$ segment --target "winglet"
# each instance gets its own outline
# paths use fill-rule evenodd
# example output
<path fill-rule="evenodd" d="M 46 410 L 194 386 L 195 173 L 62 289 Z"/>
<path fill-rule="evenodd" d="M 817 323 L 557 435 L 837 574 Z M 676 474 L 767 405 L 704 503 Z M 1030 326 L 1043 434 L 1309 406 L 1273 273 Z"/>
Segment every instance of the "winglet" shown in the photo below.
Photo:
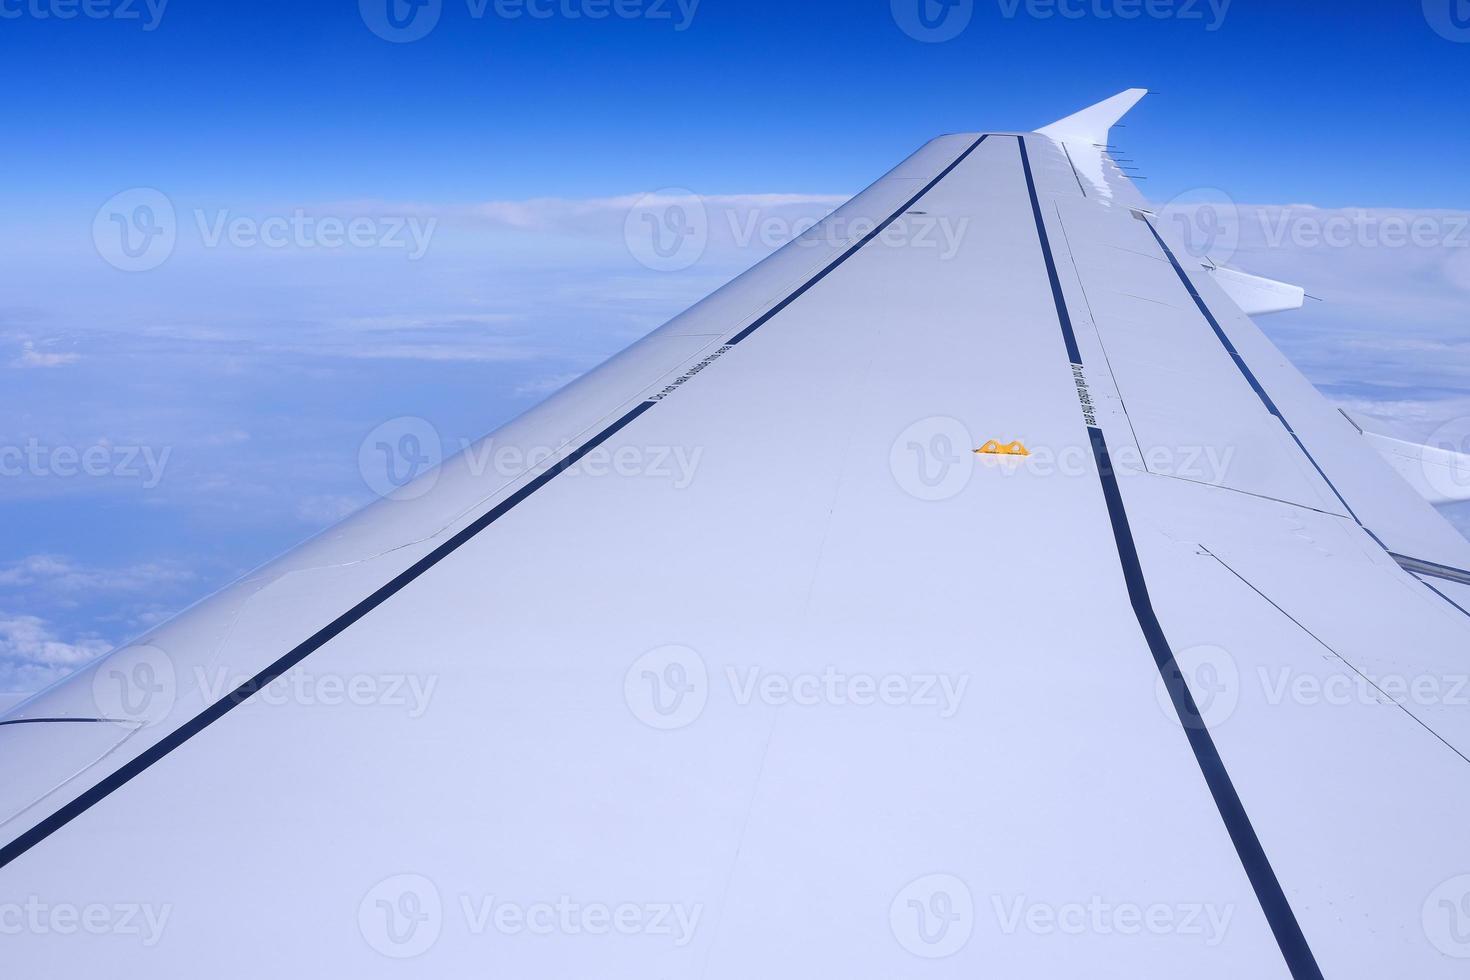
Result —
<path fill-rule="evenodd" d="M 1063 142 L 1084 143 L 1102 145 L 1107 144 L 1109 130 L 1148 93 L 1148 89 L 1134 88 L 1125 91 L 1037 130 L 1038 134 Z"/>
<path fill-rule="evenodd" d="M 1209 273 L 1236 304 L 1250 317 L 1278 312 L 1298 310 L 1303 306 L 1306 295 L 1303 287 L 1211 264 Z"/>

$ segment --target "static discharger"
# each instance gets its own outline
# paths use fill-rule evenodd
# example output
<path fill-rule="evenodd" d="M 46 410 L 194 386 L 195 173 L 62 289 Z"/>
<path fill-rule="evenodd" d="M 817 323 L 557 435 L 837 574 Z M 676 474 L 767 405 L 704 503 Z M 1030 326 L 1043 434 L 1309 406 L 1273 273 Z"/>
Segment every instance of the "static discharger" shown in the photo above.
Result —
<path fill-rule="evenodd" d="M 1025 457 L 1031 454 L 1021 441 L 1015 441 L 1008 444 L 1003 444 L 996 440 L 991 440 L 975 451 L 975 454 Z"/>

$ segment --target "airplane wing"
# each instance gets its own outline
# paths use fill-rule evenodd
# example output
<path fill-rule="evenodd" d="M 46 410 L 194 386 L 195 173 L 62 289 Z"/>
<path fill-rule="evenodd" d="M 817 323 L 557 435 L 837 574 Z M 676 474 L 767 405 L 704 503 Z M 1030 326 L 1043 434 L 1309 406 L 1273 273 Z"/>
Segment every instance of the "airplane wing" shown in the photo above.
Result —
<path fill-rule="evenodd" d="M 436 977 L 1463 977 L 1470 951 L 1470 547 L 1290 365 L 1154 213 L 1109 153 L 1107 130 L 1144 93 L 1136 89 L 1037 132 L 939 136 L 809 232 L 639 343 L 448 463 L 0 719 L 0 932 L 7 975 Z"/>

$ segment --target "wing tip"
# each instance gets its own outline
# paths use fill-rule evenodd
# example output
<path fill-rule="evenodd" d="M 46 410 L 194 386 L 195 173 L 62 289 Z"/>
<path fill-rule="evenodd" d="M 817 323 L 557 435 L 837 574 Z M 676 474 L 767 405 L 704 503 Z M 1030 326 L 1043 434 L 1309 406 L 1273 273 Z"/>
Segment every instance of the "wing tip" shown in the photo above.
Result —
<path fill-rule="evenodd" d="M 1101 145 L 1107 143 L 1109 130 L 1121 120 L 1150 91 L 1145 88 L 1131 88 L 1036 130 L 1038 134 L 1063 142 L 1084 142 Z"/>

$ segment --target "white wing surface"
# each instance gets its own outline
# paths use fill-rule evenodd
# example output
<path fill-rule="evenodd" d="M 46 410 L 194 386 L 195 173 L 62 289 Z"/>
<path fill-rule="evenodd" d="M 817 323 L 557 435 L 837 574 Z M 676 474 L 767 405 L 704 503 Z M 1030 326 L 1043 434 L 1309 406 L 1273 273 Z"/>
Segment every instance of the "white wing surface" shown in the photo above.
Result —
<path fill-rule="evenodd" d="M 1106 129 L 1143 94 L 1136 89 L 1037 133 L 938 137 L 805 236 L 454 461 L 7 714 L 0 723 L 0 952 L 6 975 L 468 977 L 1463 977 L 1470 948 L 1470 547 L 1280 355 L 1206 269 L 1190 259 L 1108 155 Z"/>

